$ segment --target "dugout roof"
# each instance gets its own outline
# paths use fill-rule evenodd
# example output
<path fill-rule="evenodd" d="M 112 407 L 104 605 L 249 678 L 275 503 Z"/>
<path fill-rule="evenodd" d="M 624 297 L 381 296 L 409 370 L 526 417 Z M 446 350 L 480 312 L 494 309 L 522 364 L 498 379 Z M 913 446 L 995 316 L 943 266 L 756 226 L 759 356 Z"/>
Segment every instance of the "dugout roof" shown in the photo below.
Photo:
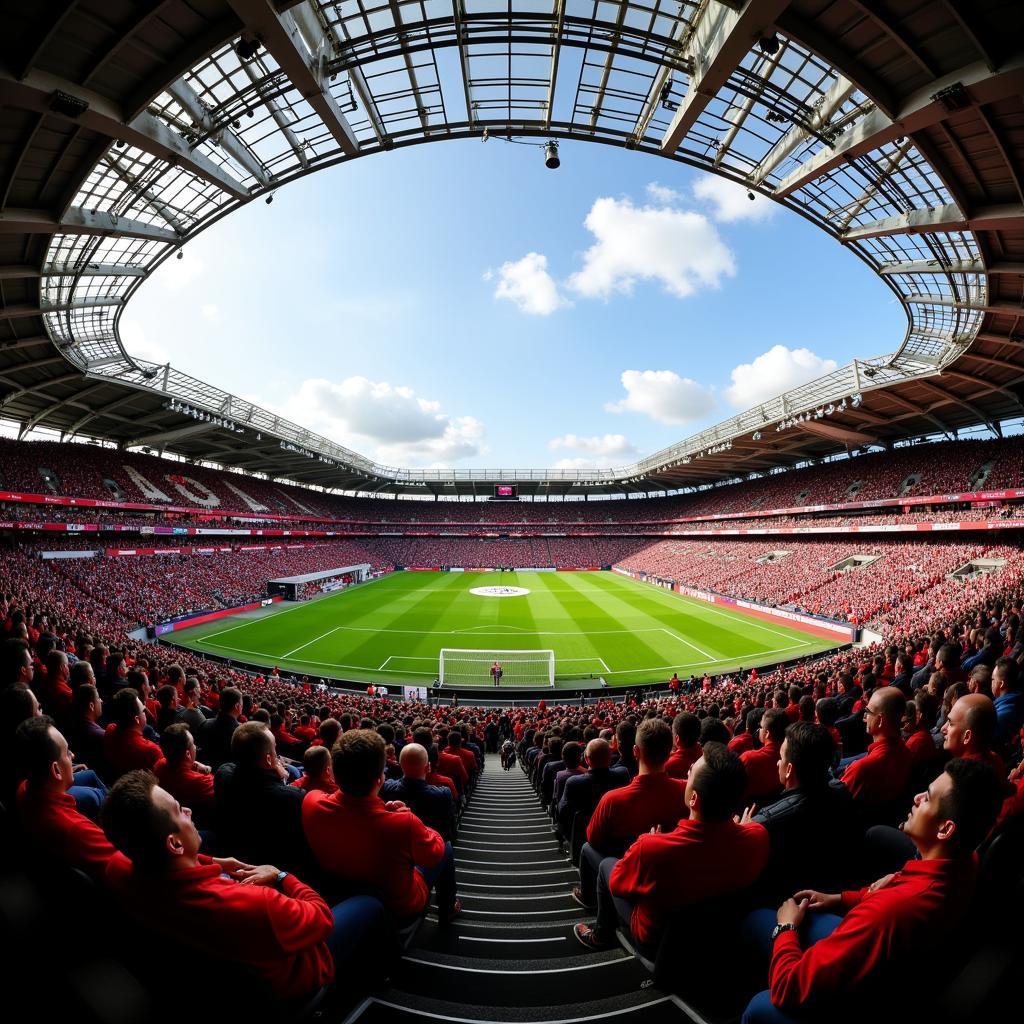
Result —
<path fill-rule="evenodd" d="M 1024 414 L 1024 5 L 1017 0 L 600 0 L 54 0 L 40 4 L 4 0 L 0 12 L 0 413 L 30 429 L 43 426 L 332 487 L 382 493 L 487 494 L 495 482 L 517 482 L 523 494 L 658 491 L 761 471 L 851 448 L 998 422 Z M 413 470 L 385 467 L 177 369 L 128 358 L 119 341 L 118 322 L 136 287 L 191 237 L 238 206 L 323 167 L 424 142 L 481 136 L 538 140 L 568 138 L 627 148 L 713 171 L 763 193 L 816 223 L 880 275 L 907 312 L 904 337 L 865 339 L 865 358 L 618 470 Z M 834 311 L 842 316 L 842 282 L 835 283 Z"/>

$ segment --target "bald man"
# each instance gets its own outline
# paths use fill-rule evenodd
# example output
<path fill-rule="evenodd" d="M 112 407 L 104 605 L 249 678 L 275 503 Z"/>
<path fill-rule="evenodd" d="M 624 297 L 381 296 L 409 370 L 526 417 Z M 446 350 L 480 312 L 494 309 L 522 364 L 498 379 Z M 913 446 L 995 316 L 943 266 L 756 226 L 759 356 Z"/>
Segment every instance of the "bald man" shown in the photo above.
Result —
<path fill-rule="evenodd" d="M 859 805 L 868 809 L 880 808 L 899 800 L 907 789 L 913 758 L 900 733 L 906 702 L 903 694 L 897 687 L 880 687 L 872 692 L 864 717 L 865 728 L 871 740 L 867 754 L 848 765 L 841 780 Z"/>
<path fill-rule="evenodd" d="M 612 749 L 607 739 L 596 738 L 589 741 L 585 749 L 584 758 L 586 771 L 570 778 L 565 783 L 556 811 L 556 818 L 560 838 L 567 842 L 571 837 L 572 825 L 577 814 L 584 815 L 583 829 L 601 798 L 607 791 L 629 784 L 630 776 L 626 766 L 611 767 Z"/>
<path fill-rule="evenodd" d="M 450 788 L 430 785 L 425 781 L 430 769 L 428 752 L 420 743 L 408 743 L 403 746 L 400 756 L 401 780 L 387 780 L 378 794 L 384 801 L 401 800 L 428 826 L 436 830 L 445 840 L 450 841 L 454 836 L 454 804 Z"/>
<path fill-rule="evenodd" d="M 991 749 L 996 729 L 996 712 L 992 699 L 980 693 L 972 693 L 961 697 L 954 704 L 941 730 L 944 739 L 943 748 L 950 758 L 968 758 L 990 764 L 1000 778 L 1004 778 L 1006 774 L 1005 764 L 1000 756 Z"/>

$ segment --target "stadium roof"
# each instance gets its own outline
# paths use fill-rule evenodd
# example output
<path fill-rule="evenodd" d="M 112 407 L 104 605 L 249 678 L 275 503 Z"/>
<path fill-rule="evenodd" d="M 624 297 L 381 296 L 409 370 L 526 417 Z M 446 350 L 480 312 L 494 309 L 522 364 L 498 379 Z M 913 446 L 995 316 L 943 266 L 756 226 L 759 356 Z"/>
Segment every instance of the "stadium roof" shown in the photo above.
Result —
<path fill-rule="evenodd" d="M 496 481 L 519 482 L 521 493 L 554 495 L 672 489 L 765 470 L 864 445 L 987 425 L 1024 414 L 1024 6 L 1017 0 L 645 0 L 637 2 L 498 0 L 66 0 L 4 6 L 0 48 L 0 415 L 70 436 L 92 436 L 345 490 L 443 494 L 485 493 Z M 877 340 L 887 354 L 864 358 L 619 470 L 411 470 L 383 466 L 179 370 L 128 357 L 117 324 L 136 287 L 189 238 L 237 207 L 310 172 L 358 157 L 422 142 L 483 136 L 594 141 L 680 161 L 754 188 L 812 220 L 880 274 L 907 312 L 905 337 Z M 835 316 L 842 316 L 843 283 L 835 282 Z"/>

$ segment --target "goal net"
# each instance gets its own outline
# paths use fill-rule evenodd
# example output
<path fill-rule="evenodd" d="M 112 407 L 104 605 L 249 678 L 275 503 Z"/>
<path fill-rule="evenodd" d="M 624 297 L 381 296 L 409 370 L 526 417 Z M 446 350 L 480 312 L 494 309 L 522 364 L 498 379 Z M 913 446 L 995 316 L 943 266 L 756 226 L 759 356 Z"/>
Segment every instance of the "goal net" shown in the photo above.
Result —
<path fill-rule="evenodd" d="M 496 679 L 499 688 L 548 686 L 553 688 L 555 684 L 555 662 L 553 650 L 523 650 L 455 649 L 445 648 L 440 651 L 439 664 L 439 681 L 441 685 L 462 686 L 495 686 Z M 493 671 L 497 665 L 498 672 Z"/>

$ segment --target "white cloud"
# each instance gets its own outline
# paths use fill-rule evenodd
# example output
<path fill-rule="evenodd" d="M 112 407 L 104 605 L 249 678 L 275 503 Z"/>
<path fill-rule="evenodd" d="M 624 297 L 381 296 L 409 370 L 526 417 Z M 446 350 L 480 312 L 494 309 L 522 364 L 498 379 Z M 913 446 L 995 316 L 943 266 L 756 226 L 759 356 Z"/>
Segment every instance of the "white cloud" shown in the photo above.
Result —
<path fill-rule="evenodd" d="M 746 409 L 779 395 L 785 391 L 831 372 L 837 368 L 837 363 L 831 359 L 823 359 L 807 348 L 790 349 L 783 345 L 777 344 L 748 363 L 738 365 L 731 372 L 732 383 L 724 392 L 726 399 L 737 408 Z"/>
<path fill-rule="evenodd" d="M 581 295 L 607 299 L 615 292 L 630 293 L 638 279 L 659 280 L 669 293 L 678 297 L 690 296 L 700 287 L 717 287 L 722 276 L 736 272 L 732 254 L 719 236 L 714 226 L 702 214 L 660 206 L 634 206 L 631 200 L 603 197 L 595 201 L 584 222 L 597 240 L 584 254 L 584 267 L 569 278 L 569 287 Z"/>
<path fill-rule="evenodd" d="M 650 200 L 661 205 L 671 205 L 681 200 L 683 196 L 679 192 L 669 187 L 661 185 L 657 182 L 650 182 L 646 187 L 646 192 Z"/>
<path fill-rule="evenodd" d="M 135 358 L 162 364 L 169 362 L 169 356 L 166 350 L 159 344 L 150 339 L 139 321 L 132 319 L 123 319 L 120 324 L 119 332 L 126 351 Z"/>
<path fill-rule="evenodd" d="M 694 195 L 699 200 L 710 202 L 715 207 L 713 217 L 720 222 L 753 221 L 764 221 L 771 217 L 775 210 L 774 204 L 762 195 L 730 180 L 713 174 L 708 174 L 696 181 L 693 188 Z M 750 195 L 754 197 L 751 202 Z"/>
<path fill-rule="evenodd" d="M 484 425 L 472 416 L 453 417 L 443 412 L 439 402 L 420 398 L 411 388 L 354 376 L 335 383 L 323 378 L 306 379 L 280 409 L 284 415 L 347 446 L 363 452 L 369 444 L 375 447 L 375 457 L 381 461 L 403 465 L 440 465 L 484 453 Z"/>
<path fill-rule="evenodd" d="M 627 396 L 618 401 L 607 403 L 604 407 L 606 411 L 614 413 L 631 412 L 641 413 L 666 424 L 676 425 L 689 423 L 700 419 L 712 413 L 716 407 L 716 399 L 711 390 L 688 378 L 681 377 L 672 370 L 625 370 L 620 377 Z"/>
<path fill-rule="evenodd" d="M 206 303 L 201 306 L 200 310 L 203 318 L 212 323 L 219 323 L 221 320 L 221 314 L 219 306 L 213 303 Z"/>
<path fill-rule="evenodd" d="M 569 303 L 560 295 L 557 283 L 547 270 L 547 258 L 543 254 L 531 252 L 519 260 L 506 262 L 498 270 L 498 284 L 494 294 L 495 298 L 511 300 L 521 312 L 544 316 L 549 315 Z M 484 275 L 485 280 L 490 280 L 491 271 Z"/>
<path fill-rule="evenodd" d="M 583 436 L 570 433 L 550 440 L 547 447 L 556 450 L 564 448 L 588 453 L 593 456 L 609 458 L 614 457 L 629 457 L 638 455 L 638 450 L 623 434 L 611 434 Z M 564 458 L 562 462 L 579 461 Z"/>
<path fill-rule="evenodd" d="M 566 457 L 553 462 L 550 468 L 555 469 L 584 470 L 593 470 L 615 468 L 619 467 L 609 465 L 608 459 L 599 459 L 584 457 Z"/>

